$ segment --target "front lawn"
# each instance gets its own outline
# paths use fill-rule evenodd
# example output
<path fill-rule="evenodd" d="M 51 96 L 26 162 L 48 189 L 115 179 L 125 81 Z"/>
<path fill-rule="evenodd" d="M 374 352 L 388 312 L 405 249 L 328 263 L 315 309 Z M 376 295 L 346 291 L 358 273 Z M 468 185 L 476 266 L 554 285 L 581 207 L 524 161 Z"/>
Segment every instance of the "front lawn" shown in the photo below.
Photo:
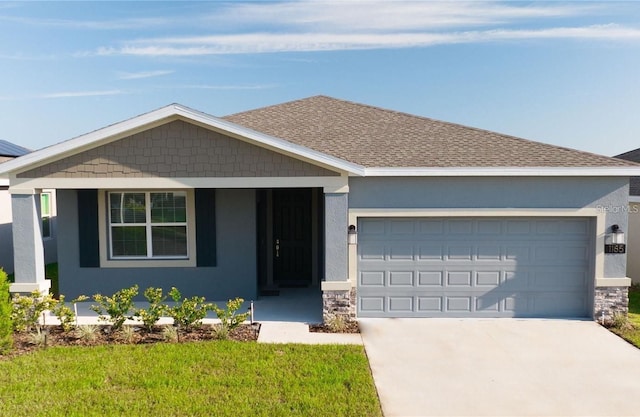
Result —
<path fill-rule="evenodd" d="M 636 346 L 640 349 L 640 286 L 635 285 L 629 288 L 629 308 L 628 319 L 630 326 L 623 326 L 620 328 L 611 328 L 612 331 Z"/>
<path fill-rule="evenodd" d="M 0 396 L 3 416 L 103 416 L 107 415 L 144 416 L 381 416 L 381 410 L 363 346 L 347 346 L 278 345 L 220 341 L 181 344 L 125 345 L 51 348 L 0 361 Z"/>

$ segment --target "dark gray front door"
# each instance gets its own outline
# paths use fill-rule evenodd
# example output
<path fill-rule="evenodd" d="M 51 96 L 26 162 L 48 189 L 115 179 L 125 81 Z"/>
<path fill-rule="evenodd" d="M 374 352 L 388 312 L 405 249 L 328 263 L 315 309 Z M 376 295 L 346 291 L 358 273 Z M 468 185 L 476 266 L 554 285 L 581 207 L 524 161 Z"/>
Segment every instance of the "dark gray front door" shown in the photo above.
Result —
<path fill-rule="evenodd" d="M 311 189 L 273 189 L 273 196 L 273 253 L 274 283 L 280 286 L 305 286 L 311 283 L 312 256 Z"/>

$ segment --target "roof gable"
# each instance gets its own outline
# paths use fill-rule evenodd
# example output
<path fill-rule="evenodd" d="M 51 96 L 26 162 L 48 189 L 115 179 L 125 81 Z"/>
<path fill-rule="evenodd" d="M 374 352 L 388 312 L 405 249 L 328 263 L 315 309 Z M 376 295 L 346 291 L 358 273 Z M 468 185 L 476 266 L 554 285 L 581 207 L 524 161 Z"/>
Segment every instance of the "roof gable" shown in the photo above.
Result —
<path fill-rule="evenodd" d="M 261 146 L 267 149 L 336 171 L 361 174 L 362 167 L 321 152 L 262 133 L 178 104 L 173 104 L 86 134 L 31 153 L 3 164 L 0 168 L 0 175 L 12 172 L 23 172 L 120 139 L 140 132 L 148 130 L 174 120 L 183 120 L 210 129 L 220 132 L 231 137 Z"/>
<path fill-rule="evenodd" d="M 483 168 L 584 167 L 625 167 L 634 165 L 626 162 L 603 156 L 531 141 L 493 132 L 323 96 L 317 96 L 226 116 L 224 119 L 269 134 L 368 168 Z"/>
<path fill-rule="evenodd" d="M 265 177 L 280 177 L 339 176 L 339 173 L 269 150 L 181 120 L 174 120 L 161 125 L 63 158 L 18 174 L 17 178 L 136 178 L 153 177 L 176 178 Z"/>

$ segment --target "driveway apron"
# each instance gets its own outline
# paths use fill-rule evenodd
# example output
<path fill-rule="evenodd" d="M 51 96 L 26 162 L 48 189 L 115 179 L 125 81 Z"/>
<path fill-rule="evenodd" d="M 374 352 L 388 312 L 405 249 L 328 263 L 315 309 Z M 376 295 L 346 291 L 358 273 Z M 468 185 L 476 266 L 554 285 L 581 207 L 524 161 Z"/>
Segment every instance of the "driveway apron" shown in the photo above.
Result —
<path fill-rule="evenodd" d="M 361 331 L 385 417 L 401 416 L 640 416 L 640 406 L 635 401 L 640 391 L 640 351 L 592 321 L 537 319 L 360 319 Z"/>

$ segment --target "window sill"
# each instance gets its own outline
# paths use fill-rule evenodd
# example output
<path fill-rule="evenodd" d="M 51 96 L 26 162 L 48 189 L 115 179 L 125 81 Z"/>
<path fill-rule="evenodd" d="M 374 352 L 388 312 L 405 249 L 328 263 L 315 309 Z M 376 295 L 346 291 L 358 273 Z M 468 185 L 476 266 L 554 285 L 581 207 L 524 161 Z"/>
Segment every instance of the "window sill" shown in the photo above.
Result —
<path fill-rule="evenodd" d="M 158 268 L 167 267 L 196 267 L 196 261 L 195 257 L 192 259 L 118 259 L 102 260 L 101 265 L 102 268 L 153 268 L 160 267 Z"/>

